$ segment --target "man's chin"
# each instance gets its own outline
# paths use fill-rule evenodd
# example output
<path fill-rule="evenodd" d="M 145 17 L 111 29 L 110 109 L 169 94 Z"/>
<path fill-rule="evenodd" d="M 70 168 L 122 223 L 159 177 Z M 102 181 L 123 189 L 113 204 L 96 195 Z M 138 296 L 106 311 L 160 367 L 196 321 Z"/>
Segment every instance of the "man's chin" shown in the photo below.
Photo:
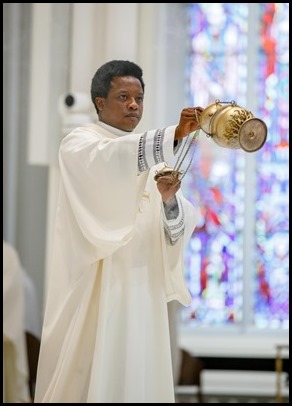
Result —
<path fill-rule="evenodd" d="M 123 130 L 129 132 L 133 131 L 137 126 L 140 121 L 140 119 L 133 117 L 129 117 L 127 121 L 123 127 L 124 127 Z"/>

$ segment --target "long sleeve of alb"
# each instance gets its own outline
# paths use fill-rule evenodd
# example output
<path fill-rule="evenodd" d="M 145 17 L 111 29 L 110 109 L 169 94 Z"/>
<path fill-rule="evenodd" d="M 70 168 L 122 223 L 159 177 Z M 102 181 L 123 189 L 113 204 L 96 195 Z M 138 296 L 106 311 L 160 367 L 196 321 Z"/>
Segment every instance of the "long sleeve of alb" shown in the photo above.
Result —
<path fill-rule="evenodd" d="M 141 135 L 139 142 L 138 163 L 138 174 L 139 174 L 147 170 L 152 166 L 161 162 L 165 162 L 165 155 L 164 149 L 169 148 L 169 144 L 173 149 L 174 154 L 177 152 L 181 144 L 181 141 L 175 141 L 171 146 L 168 142 L 166 147 L 165 139 L 165 129 L 158 130 L 147 132 Z M 184 233 L 184 217 L 183 208 L 181 202 L 175 197 L 171 203 L 167 204 L 163 203 L 163 215 L 165 235 L 167 243 L 173 246 Z"/>
<path fill-rule="evenodd" d="M 185 225 L 185 219 L 183 207 L 180 198 L 175 196 L 172 202 L 167 204 L 163 202 L 163 213 L 164 229 L 167 243 L 173 246 L 184 233 Z"/>

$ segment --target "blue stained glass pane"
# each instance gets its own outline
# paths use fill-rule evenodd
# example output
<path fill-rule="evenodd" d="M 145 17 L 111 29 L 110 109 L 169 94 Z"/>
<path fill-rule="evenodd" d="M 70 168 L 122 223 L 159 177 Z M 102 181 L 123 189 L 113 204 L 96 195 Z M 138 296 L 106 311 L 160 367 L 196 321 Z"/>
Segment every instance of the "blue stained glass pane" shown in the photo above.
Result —
<path fill-rule="evenodd" d="M 201 215 L 200 222 L 192 237 L 186 253 L 186 276 L 192 297 L 192 305 L 182 311 L 183 322 L 189 325 L 198 324 L 202 325 L 219 324 L 237 324 L 242 322 L 243 270 L 243 250 L 245 157 L 242 150 L 229 150 L 218 146 L 201 131 L 198 145 L 191 168 L 184 179 L 183 188 L 189 199 L 200 206 Z M 246 61 L 247 49 L 247 18 L 248 8 L 247 4 L 238 4 L 218 3 L 211 6 L 203 3 L 192 3 L 189 7 L 191 47 L 189 71 L 191 105 L 206 107 L 218 100 L 225 102 L 231 102 L 236 94 L 236 104 L 244 105 L 245 101 L 247 77 Z"/>

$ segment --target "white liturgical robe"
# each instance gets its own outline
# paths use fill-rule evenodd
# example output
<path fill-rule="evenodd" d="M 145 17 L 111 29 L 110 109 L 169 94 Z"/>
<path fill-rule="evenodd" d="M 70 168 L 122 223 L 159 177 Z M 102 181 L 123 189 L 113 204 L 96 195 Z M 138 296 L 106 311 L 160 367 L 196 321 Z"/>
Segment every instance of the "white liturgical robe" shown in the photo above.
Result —
<path fill-rule="evenodd" d="M 14 247 L 7 242 L 3 240 L 3 403 L 29 403 L 30 399 L 28 382 L 29 378 L 29 368 L 28 364 L 24 317 L 25 308 L 24 293 L 24 288 L 22 280 L 22 276 L 20 259 L 18 253 Z"/>
<path fill-rule="evenodd" d="M 176 300 L 187 306 L 190 302 L 190 296 L 183 275 L 183 259 L 184 247 L 196 226 L 197 216 L 195 208 L 183 197 L 181 191 L 177 193 L 183 212 L 182 220 L 185 225 L 183 236 L 173 245 L 166 242 L 163 218 L 163 204 L 154 179 L 155 171 L 163 166 L 162 162 L 173 159 L 173 143 L 175 127 L 168 127 L 161 132 L 160 158 L 155 146 L 157 129 L 143 134 L 143 148 L 144 160 L 151 168 L 139 173 L 138 168 L 138 158 L 139 144 L 142 134 L 127 133 L 105 125 L 92 124 L 85 127 L 76 129 L 62 140 L 59 157 L 61 178 L 54 242 L 52 265 L 50 272 L 38 370 L 35 398 L 35 403 L 174 403 L 174 395 L 167 307 L 167 301 Z"/>

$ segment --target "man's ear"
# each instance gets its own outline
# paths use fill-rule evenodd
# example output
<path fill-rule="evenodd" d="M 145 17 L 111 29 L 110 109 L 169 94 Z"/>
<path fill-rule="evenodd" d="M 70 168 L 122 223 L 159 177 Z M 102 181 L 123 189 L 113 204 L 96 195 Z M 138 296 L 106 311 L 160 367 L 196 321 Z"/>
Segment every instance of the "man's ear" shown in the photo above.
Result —
<path fill-rule="evenodd" d="M 100 97 L 96 97 L 95 100 L 95 104 L 98 110 L 101 111 L 103 110 L 104 104 L 104 98 Z"/>

